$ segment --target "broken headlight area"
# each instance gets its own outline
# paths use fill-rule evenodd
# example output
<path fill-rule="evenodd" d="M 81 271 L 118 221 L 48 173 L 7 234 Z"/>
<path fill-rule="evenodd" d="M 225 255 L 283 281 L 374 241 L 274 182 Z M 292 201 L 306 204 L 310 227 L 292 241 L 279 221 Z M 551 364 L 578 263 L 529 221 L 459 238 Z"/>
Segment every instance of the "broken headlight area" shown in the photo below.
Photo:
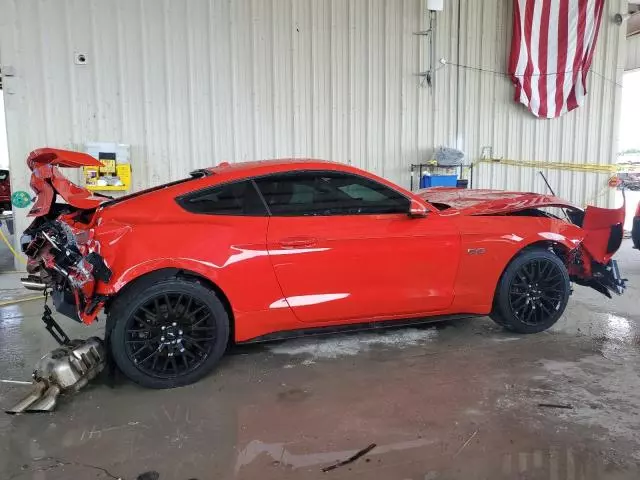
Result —
<path fill-rule="evenodd" d="M 568 263 L 568 270 L 572 281 L 578 285 L 590 287 L 611 299 L 613 293 L 617 295 L 622 295 L 626 287 L 626 283 L 627 279 L 622 278 L 616 260 L 611 259 L 605 265 L 592 260 L 588 253 L 580 247 L 569 254 Z"/>
<path fill-rule="evenodd" d="M 105 299 L 94 292 L 98 281 L 107 283 L 111 278 L 112 273 L 99 253 L 89 250 L 90 237 L 86 230 L 74 234 L 70 226 L 59 220 L 50 221 L 45 219 L 38 219 L 25 232 L 21 239 L 22 250 L 29 258 L 27 269 L 29 276 L 23 280 L 23 286 L 33 290 L 45 290 L 50 292 L 55 306 L 58 312 L 75 320 L 91 323 Z M 80 236 L 82 241 L 78 242 Z"/>
<path fill-rule="evenodd" d="M 622 295 L 626 287 L 627 279 L 621 278 L 618 266 L 616 260 L 611 260 L 605 265 L 594 262 L 591 265 L 591 277 L 581 276 L 572 276 L 571 278 L 576 284 L 590 287 L 601 293 L 609 298 L 613 298 L 611 294 Z"/>

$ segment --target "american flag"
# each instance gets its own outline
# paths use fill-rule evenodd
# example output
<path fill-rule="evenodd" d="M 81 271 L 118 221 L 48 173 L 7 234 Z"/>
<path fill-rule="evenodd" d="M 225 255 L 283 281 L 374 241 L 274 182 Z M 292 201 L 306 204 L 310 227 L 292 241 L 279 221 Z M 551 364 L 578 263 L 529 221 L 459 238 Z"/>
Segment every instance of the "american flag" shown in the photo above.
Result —
<path fill-rule="evenodd" d="M 535 116 L 543 118 L 555 118 L 580 106 L 586 95 L 586 79 L 592 61 L 604 7 L 605 0 L 514 0 L 513 33 L 509 63 L 509 71 L 515 86 L 515 100 L 525 105 Z"/>

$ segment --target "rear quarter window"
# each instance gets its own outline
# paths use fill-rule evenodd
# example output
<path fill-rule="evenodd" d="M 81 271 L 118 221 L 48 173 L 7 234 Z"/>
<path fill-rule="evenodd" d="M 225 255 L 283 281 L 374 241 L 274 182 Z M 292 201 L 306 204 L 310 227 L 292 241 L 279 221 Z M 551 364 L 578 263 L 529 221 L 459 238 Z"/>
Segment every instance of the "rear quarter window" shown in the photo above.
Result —
<path fill-rule="evenodd" d="M 180 206 L 191 213 L 213 215 L 244 216 L 267 216 L 266 208 L 255 187 L 253 182 L 246 180 L 217 186 L 203 190 L 184 195 L 178 198 L 177 201 Z"/>

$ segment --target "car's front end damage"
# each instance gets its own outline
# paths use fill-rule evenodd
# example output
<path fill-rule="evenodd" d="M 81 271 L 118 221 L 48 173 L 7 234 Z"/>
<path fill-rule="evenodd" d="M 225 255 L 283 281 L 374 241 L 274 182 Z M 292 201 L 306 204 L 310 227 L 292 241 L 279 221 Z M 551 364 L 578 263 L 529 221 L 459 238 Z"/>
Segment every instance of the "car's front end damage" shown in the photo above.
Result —
<path fill-rule="evenodd" d="M 567 266 L 571 279 L 577 284 L 590 287 L 610 298 L 614 294 L 620 295 L 624 292 L 626 280 L 622 278 L 616 261 L 612 257 L 620 248 L 623 238 L 623 229 L 625 214 L 625 204 L 617 209 L 608 209 L 590 206 L 583 211 L 572 206 L 567 218 L 584 231 L 584 238 L 572 254 Z"/>
<path fill-rule="evenodd" d="M 621 246 L 625 213 L 625 205 L 614 209 L 610 209 L 588 206 L 583 210 L 566 201 L 554 196 L 532 193 L 495 191 L 491 190 L 471 190 L 444 188 L 425 189 L 418 194 L 437 208 L 445 215 L 485 217 L 545 218 L 568 226 L 572 236 L 571 240 L 560 234 L 552 232 L 544 232 L 544 238 L 551 243 L 561 244 L 563 248 L 558 248 L 553 251 L 562 257 L 571 279 L 576 284 L 590 287 L 610 298 L 614 294 L 621 295 L 625 288 L 625 280 L 621 276 L 617 263 L 612 257 Z"/>

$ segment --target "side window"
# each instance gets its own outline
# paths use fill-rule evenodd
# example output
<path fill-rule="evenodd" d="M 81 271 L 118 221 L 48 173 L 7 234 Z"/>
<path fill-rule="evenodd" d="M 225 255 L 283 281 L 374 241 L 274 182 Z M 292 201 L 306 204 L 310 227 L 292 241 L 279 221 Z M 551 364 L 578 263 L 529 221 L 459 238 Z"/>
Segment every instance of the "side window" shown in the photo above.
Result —
<path fill-rule="evenodd" d="M 185 195 L 177 199 L 178 203 L 186 210 L 193 213 L 216 215 L 257 216 L 265 216 L 267 213 L 264 204 L 251 181 L 242 181 L 222 185 L 205 190 Z"/>
<path fill-rule="evenodd" d="M 356 175 L 333 172 L 298 172 L 289 174 L 275 175 L 256 179 L 256 183 L 266 202 L 273 216 L 340 215 L 407 213 L 410 201 L 394 190 L 372 180 Z"/>

